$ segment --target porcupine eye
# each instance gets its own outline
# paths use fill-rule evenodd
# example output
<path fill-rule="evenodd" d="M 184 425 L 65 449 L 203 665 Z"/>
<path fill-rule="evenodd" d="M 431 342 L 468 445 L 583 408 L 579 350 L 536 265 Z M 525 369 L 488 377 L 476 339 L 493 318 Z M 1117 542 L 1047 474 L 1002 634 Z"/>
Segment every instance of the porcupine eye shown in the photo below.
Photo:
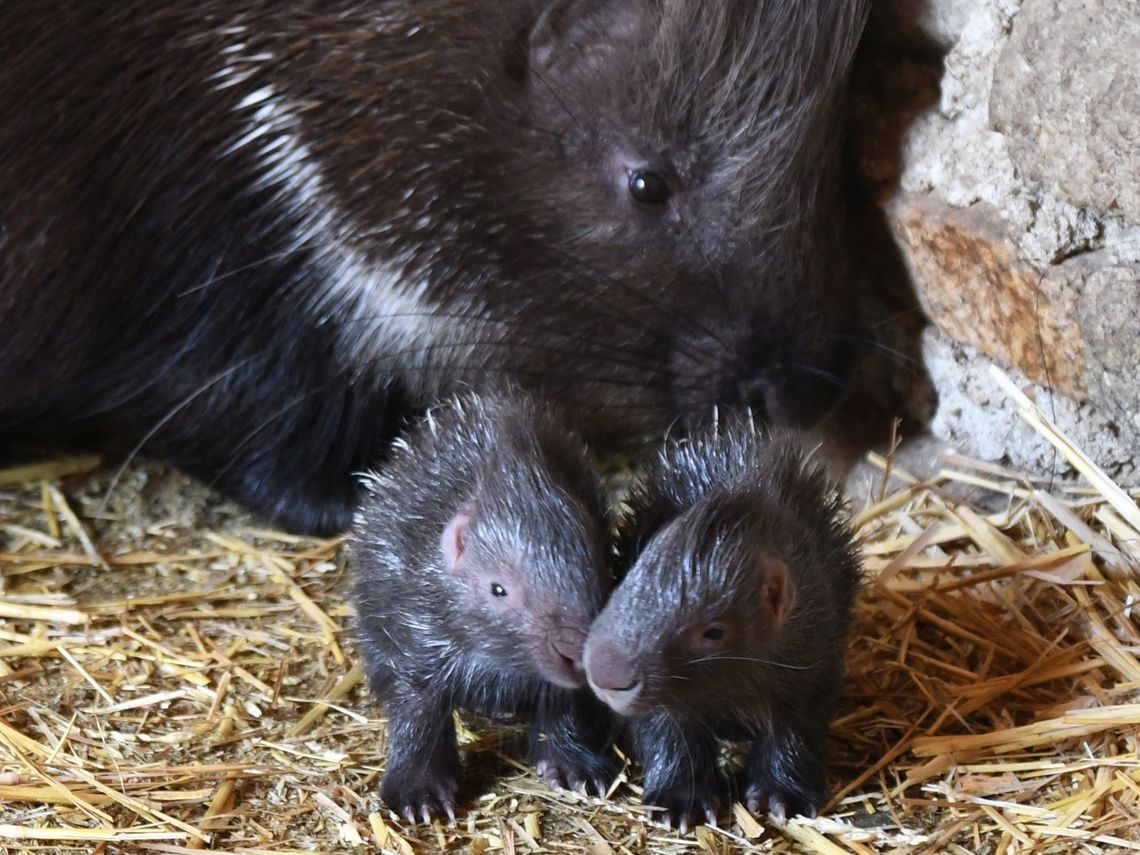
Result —
<path fill-rule="evenodd" d="M 490 587 L 490 592 L 494 597 L 503 598 L 507 596 L 508 592 L 502 585 L 497 582 L 493 582 Z"/>
<path fill-rule="evenodd" d="M 700 660 L 706 657 L 712 657 L 722 652 L 728 644 L 728 625 L 721 620 L 691 628 L 686 635 L 685 641 L 686 649 L 690 655 Z"/>
<path fill-rule="evenodd" d="M 630 173 L 628 184 L 631 195 L 637 202 L 648 205 L 661 205 L 667 202 L 670 196 L 669 186 L 664 177 L 659 173 L 647 170 L 637 170 Z"/>
<path fill-rule="evenodd" d="M 728 649 L 728 635 L 728 624 L 723 620 L 716 620 L 705 624 L 690 627 L 685 634 L 682 641 L 682 648 L 692 663 L 711 661 Z"/>

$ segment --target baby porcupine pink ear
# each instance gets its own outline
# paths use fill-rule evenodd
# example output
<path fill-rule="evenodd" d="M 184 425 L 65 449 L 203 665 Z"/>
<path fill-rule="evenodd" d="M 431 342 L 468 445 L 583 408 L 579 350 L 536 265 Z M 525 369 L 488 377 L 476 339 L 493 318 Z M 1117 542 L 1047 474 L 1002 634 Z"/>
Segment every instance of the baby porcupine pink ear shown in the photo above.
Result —
<path fill-rule="evenodd" d="M 461 567 L 461 562 L 465 554 L 470 527 L 474 519 L 474 511 L 469 505 L 460 508 L 447 524 L 441 537 L 441 549 L 447 569 L 453 573 L 458 573 Z"/>
<path fill-rule="evenodd" d="M 764 603 L 771 611 L 773 626 L 782 623 L 790 613 L 795 600 L 795 590 L 786 564 L 780 559 L 765 555 L 761 559 L 761 574 L 763 579 L 761 594 Z"/>

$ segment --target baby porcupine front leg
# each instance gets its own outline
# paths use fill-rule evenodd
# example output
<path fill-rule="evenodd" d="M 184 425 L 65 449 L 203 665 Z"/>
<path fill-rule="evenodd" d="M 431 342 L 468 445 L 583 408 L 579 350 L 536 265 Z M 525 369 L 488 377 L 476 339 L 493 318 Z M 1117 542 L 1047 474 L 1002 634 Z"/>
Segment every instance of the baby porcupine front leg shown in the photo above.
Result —
<path fill-rule="evenodd" d="M 822 709 L 809 712 L 800 710 L 802 716 L 793 721 L 786 714 L 773 722 L 771 729 L 756 740 L 744 772 L 744 791 L 747 808 L 754 814 L 766 812 L 782 820 L 790 816 L 800 815 L 814 817 L 827 798 L 826 774 L 826 746 L 829 716 L 827 704 Z"/>
<path fill-rule="evenodd" d="M 542 692 L 533 715 L 529 731 L 529 753 L 539 775 L 554 789 L 565 788 L 588 794 L 591 790 L 599 796 L 604 795 L 617 774 L 618 764 L 611 748 L 615 729 L 612 716 L 588 690 L 571 691 L 550 686 Z"/>
<path fill-rule="evenodd" d="M 447 817 L 452 823 L 455 819 L 456 796 L 461 778 L 461 766 L 457 748 L 454 722 L 450 706 L 424 692 L 406 689 L 393 692 L 385 701 L 385 710 L 388 717 L 388 755 L 386 768 L 381 787 L 381 795 L 385 803 L 411 824 L 421 821 L 429 824 L 434 817 Z"/>
<path fill-rule="evenodd" d="M 699 823 L 715 824 L 718 806 L 722 803 L 726 783 L 718 768 L 718 745 L 712 731 L 701 722 L 691 723 L 662 712 L 649 714 L 636 719 L 633 725 L 635 747 L 644 769 L 643 804 L 664 808 L 654 818 L 670 827 L 676 826 L 683 834 Z"/>

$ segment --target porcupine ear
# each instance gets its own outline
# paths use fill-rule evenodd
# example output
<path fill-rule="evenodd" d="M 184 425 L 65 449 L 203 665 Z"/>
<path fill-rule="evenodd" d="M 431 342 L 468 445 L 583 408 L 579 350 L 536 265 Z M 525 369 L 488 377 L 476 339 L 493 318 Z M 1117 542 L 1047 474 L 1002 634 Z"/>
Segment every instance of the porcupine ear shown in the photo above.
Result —
<path fill-rule="evenodd" d="M 782 560 L 765 554 L 761 559 L 761 591 L 762 603 L 771 613 L 772 626 L 780 625 L 788 616 L 794 604 L 795 590 L 787 566 Z"/>
<path fill-rule="evenodd" d="M 475 518 L 475 511 L 472 506 L 466 505 L 459 509 L 446 525 L 441 537 L 441 551 L 444 557 L 445 565 L 450 572 L 458 574 L 462 568 L 462 560 L 466 551 L 471 526 Z"/>
<path fill-rule="evenodd" d="M 528 65 L 532 86 L 546 86 L 556 93 L 567 77 L 595 72 L 617 53 L 626 42 L 640 31 L 647 11 L 647 0 L 550 0 L 530 31 L 528 47 Z"/>

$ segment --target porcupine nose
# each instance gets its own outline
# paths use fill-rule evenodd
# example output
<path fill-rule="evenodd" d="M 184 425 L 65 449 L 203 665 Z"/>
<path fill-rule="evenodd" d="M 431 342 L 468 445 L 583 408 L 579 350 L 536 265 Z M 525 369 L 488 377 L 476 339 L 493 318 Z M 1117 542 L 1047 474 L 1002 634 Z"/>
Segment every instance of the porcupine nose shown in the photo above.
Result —
<path fill-rule="evenodd" d="M 641 693 L 642 682 L 633 661 L 618 645 L 607 640 L 588 645 L 585 654 L 585 668 L 589 684 L 597 696 L 619 714 L 627 714 L 632 711 Z"/>
<path fill-rule="evenodd" d="M 777 425 L 796 426 L 810 426 L 819 421 L 837 402 L 845 385 L 839 375 L 809 366 L 800 367 L 776 365 L 740 382 L 737 389 L 739 401 L 747 406 L 759 421 Z"/>
<path fill-rule="evenodd" d="M 583 646 L 581 642 L 571 642 L 561 639 L 555 639 L 550 643 L 554 651 L 562 660 L 566 670 L 581 681 L 585 683 L 585 671 L 583 663 Z"/>

